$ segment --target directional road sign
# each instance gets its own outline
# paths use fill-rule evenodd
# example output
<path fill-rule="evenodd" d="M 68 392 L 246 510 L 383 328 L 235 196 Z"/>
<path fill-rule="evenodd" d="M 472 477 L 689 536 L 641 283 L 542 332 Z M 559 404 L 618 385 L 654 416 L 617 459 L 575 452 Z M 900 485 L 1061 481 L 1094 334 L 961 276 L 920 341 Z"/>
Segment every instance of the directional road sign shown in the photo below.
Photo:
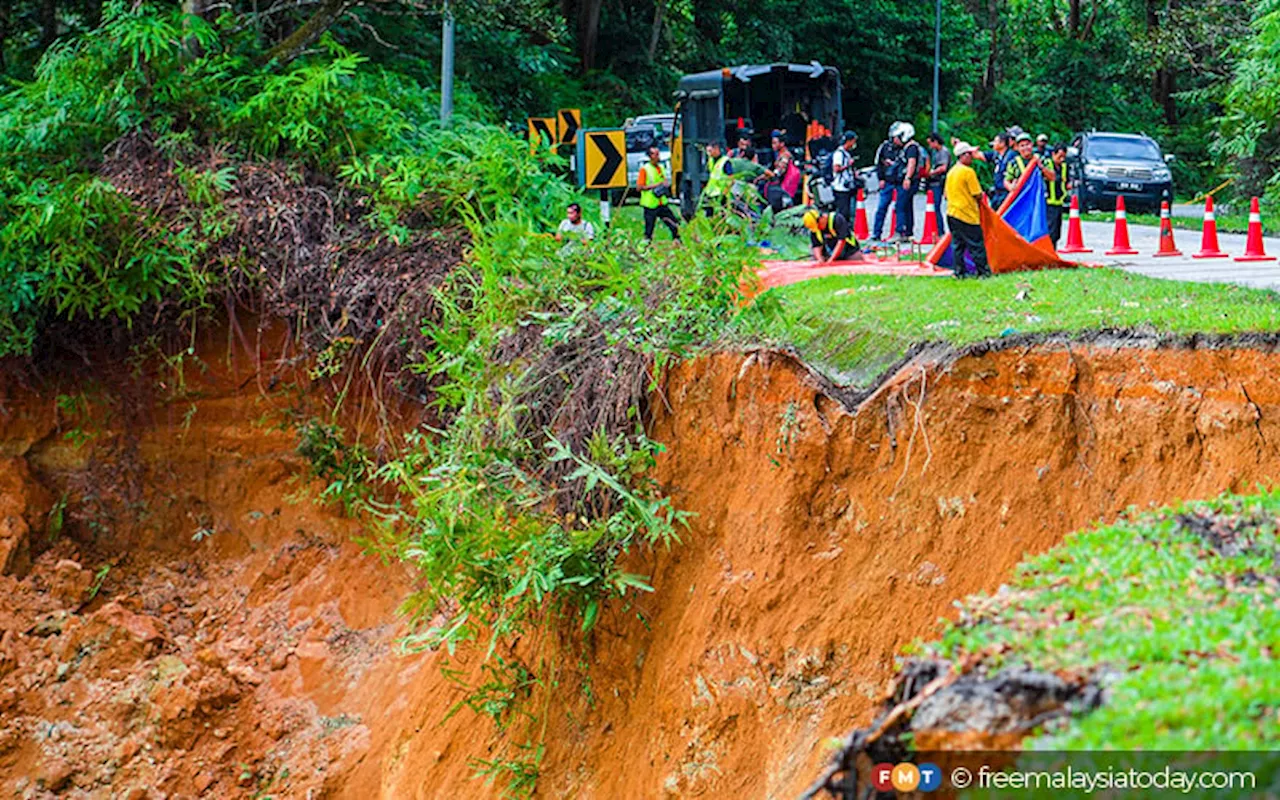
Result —
<path fill-rule="evenodd" d="M 562 145 L 570 145 L 576 143 L 578 131 L 581 127 L 581 111 L 577 109 L 560 109 L 557 113 L 557 123 L 558 143 Z"/>
<path fill-rule="evenodd" d="M 596 189 L 625 188 L 627 184 L 625 131 L 621 129 L 583 129 L 578 132 L 577 160 L 579 184 L 585 188 Z"/>
<path fill-rule="evenodd" d="M 548 146 L 554 146 L 557 141 L 557 122 L 556 118 L 531 117 L 527 119 L 528 131 L 531 152 L 542 146 L 544 142 Z"/>

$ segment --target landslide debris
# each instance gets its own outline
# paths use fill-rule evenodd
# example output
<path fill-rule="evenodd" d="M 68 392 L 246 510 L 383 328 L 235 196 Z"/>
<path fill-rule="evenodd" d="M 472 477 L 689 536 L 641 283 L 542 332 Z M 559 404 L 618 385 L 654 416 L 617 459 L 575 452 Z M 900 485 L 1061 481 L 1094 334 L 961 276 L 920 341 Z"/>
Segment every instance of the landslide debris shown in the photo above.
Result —
<path fill-rule="evenodd" d="M 281 362 L 292 364 L 320 354 L 318 369 L 336 369 L 347 360 L 359 364 L 372 385 L 383 387 L 389 380 L 418 401 L 422 383 L 401 372 L 405 366 L 421 360 L 427 348 L 422 322 L 436 318 L 433 288 L 461 262 L 469 238 L 461 224 L 422 229 L 432 201 L 424 195 L 422 208 L 404 219 L 399 239 L 373 223 L 367 196 L 344 187 L 325 175 L 283 160 L 255 161 L 233 159 L 220 147 L 160 148 L 153 133 L 143 129 L 126 135 L 108 147 L 99 173 L 120 192 L 155 215 L 170 231 L 194 227 L 201 231 L 203 267 L 223 280 L 222 301 L 235 333 L 250 350 L 247 333 L 238 325 L 241 314 L 258 322 L 257 340 L 271 320 L 285 320 L 303 345 L 300 352 L 282 351 Z M 202 191 L 193 176 L 222 175 L 218 192 Z M 58 339 L 73 350 L 84 346 L 65 334 Z M 172 324 L 162 306 L 155 318 Z"/>

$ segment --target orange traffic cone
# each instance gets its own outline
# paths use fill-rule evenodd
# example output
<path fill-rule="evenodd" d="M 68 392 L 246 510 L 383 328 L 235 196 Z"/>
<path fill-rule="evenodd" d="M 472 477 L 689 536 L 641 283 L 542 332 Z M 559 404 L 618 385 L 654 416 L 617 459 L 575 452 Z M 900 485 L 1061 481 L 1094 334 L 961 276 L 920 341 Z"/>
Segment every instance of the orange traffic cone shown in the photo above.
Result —
<path fill-rule="evenodd" d="M 1130 245 L 1127 224 L 1127 217 L 1123 200 L 1123 196 L 1117 196 L 1115 211 L 1115 225 L 1113 245 L 1112 249 L 1106 251 L 1106 255 L 1135 255 L 1139 252 Z"/>
<path fill-rule="evenodd" d="M 1206 198 L 1206 204 L 1204 213 L 1202 233 L 1202 246 L 1200 251 L 1191 256 L 1196 259 L 1215 258 L 1223 258 L 1228 257 L 1227 253 L 1220 250 L 1215 218 L 1213 197 L 1211 195 Z"/>
<path fill-rule="evenodd" d="M 1154 256 L 1159 257 L 1182 256 L 1183 254 L 1176 248 L 1175 244 L 1168 202 L 1162 202 L 1159 241 L 1159 247 Z"/>
<path fill-rule="evenodd" d="M 865 207 L 865 193 L 864 189 L 858 189 L 856 199 L 854 227 L 854 237 L 860 241 L 867 241 L 870 237 L 866 208 Z"/>
<path fill-rule="evenodd" d="M 922 236 L 918 243 L 922 245 L 932 245 L 936 244 L 938 236 L 936 217 L 936 210 L 933 190 L 928 190 L 926 197 L 925 218 Z"/>
<path fill-rule="evenodd" d="M 1263 241 L 1263 234 L 1260 213 L 1259 200 L 1256 196 L 1252 198 L 1248 226 L 1248 231 L 1245 255 L 1234 258 L 1237 262 L 1260 261 L 1276 261 L 1276 256 L 1269 256 L 1265 253 Z"/>
<path fill-rule="evenodd" d="M 1064 254 L 1083 253 L 1092 253 L 1092 249 L 1084 246 L 1079 208 L 1078 195 L 1072 195 L 1069 212 L 1069 220 L 1067 240 L 1066 246 L 1057 252 Z"/>
<path fill-rule="evenodd" d="M 896 212 L 897 190 L 894 188 L 891 198 L 891 206 L 888 223 L 888 235 L 889 239 L 893 239 L 896 235 Z"/>

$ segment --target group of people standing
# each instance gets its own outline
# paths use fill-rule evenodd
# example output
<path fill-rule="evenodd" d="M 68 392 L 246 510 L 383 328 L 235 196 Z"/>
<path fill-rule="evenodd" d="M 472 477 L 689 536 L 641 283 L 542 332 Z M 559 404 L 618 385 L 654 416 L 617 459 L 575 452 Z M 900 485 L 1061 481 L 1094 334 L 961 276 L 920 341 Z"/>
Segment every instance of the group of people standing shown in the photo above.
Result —
<path fill-rule="evenodd" d="M 937 227 L 940 234 L 948 230 L 943 206 L 945 180 L 952 167 L 954 150 L 960 139 L 952 137 L 950 151 L 939 133 L 930 133 L 923 147 L 916 141 L 914 125 L 898 121 L 889 128 L 888 136 L 876 150 L 875 169 L 881 186 L 872 233 L 873 239 L 879 241 L 911 240 L 915 227 L 914 198 L 919 191 L 933 191 Z M 997 209 L 1015 188 L 1034 157 L 1039 157 L 1039 165 L 1045 180 L 1050 234 L 1056 247 L 1071 188 L 1066 162 L 1066 144 L 1049 145 L 1047 135 L 1042 134 L 1034 139 L 1020 128 L 1015 126 L 995 136 L 988 150 L 973 149 L 973 158 L 990 164 L 993 180 L 985 189 L 991 206 Z M 895 209 L 896 227 L 884 237 L 885 220 L 891 206 Z"/>
<path fill-rule="evenodd" d="M 939 132 L 930 133 L 924 146 L 916 142 L 914 125 L 896 121 L 875 153 L 875 170 L 881 185 L 871 238 L 876 241 L 910 241 L 915 235 L 915 195 L 923 190 L 932 192 L 938 233 L 951 232 L 957 276 L 989 275 L 982 232 L 980 208 L 984 194 L 992 207 L 998 209 L 1017 188 L 1036 157 L 1044 180 L 1050 238 L 1056 248 L 1072 187 L 1066 162 L 1067 147 L 1062 144 L 1050 146 L 1046 134 L 1034 139 L 1016 126 L 997 134 L 986 151 L 953 137 L 949 149 Z M 861 248 L 852 231 L 853 203 L 858 183 L 853 152 L 857 145 L 856 133 L 845 132 L 830 162 L 836 209 L 831 214 L 810 209 L 803 217 L 814 258 L 823 263 L 857 256 Z M 676 242 L 680 239 L 679 220 L 671 207 L 671 179 L 661 162 L 661 151 L 651 146 L 637 181 L 644 220 L 644 239 L 651 240 L 660 221 Z M 743 133 L 736 148 L 728 151 L 717 141 L 706 146 L 709 179 L 703 193 L 703 206 L 709 214 L 729 200 L 734 177 L 733 158 L 757 162 L 749 133 Z M 784 141 L 782 131 L 774 131 L 772 160 L 756 181 L 762 195 L 771 205 L 779 196 L 793 197 L 800 187 L 800 171 Z M 581 210 L 573 207 L 556 238 L 571 236 L 589 240 L 594 232 L 581 231 Z M 992 180 L 984 188 L 972 164 L 984 160 L 991 168 Z M 895 207 L 895 230 L 881 238 L 889 208 Z"/>

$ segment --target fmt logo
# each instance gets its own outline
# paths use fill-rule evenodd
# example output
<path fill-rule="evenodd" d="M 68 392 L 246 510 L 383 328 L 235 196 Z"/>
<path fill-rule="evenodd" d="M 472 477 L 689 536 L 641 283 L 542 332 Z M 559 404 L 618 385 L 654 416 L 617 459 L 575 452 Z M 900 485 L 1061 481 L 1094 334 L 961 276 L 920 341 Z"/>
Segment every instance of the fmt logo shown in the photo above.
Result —
<path fill-rule="evenodd" d="M 883 763 L 875 765 L 872 769 L 872 784 L 877 791 L 884 792 L 896 791 L 903 792 L 921 791 L 928 792 L 939 788 L 942 781 L 942 775 L 939 767 L 931 763 L 917 765 L 906 762 L 897 764 Z"/>

